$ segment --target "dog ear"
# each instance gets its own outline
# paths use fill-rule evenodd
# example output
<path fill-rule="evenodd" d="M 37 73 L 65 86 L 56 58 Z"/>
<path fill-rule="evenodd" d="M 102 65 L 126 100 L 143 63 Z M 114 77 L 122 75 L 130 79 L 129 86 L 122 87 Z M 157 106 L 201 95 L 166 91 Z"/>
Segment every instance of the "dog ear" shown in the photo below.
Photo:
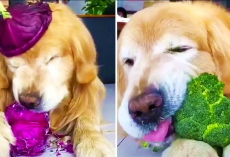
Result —
<path fill-rule="evenodd" d="M 61 129 L 66 126 L 69 126 L 71 129 L 71 122 L 73 122 L 83 113 L 87 110 L 91 110 L 94 114 L 93 116 L 97 119 L 99 124 L 102 117 L 100 111 L 100 105 L 105 97 L 105 88 L 103 84 L 97 76 L 96 55 L 96 51 L 94 43 L 92 38 L 89 32 L 82 22 L 74 15 L 70 23 L 75 26 L 71 26 L 70 30 L 71 34 L 70 42 L 75 69 L 71 86 L 72 90 L 71 97 L 65 99 L 67 100 L 52 112 L 51 121 L 52 126 L 52 130 L 57 131 Z"/>
<path fill-rule="evenodd" d="M 73 35 L 72 33 L 72 40 L 71 45 L 72 53 L 76 70 L 76 76 L 77 82 L 81 84 L 85 84 L 91 82 L 96 78 L 98 69 L 97 70 L 96 61 L 96 51 L 94 43 L 92 38 L 89 32 L 85 27 L 83 24 L 78 27 L 82 27 L 80 28 L 76 28 L 77 30 L 81 30 L 79 31 L 75 31 Z M 81 22 L 80 19 L 79 22 Z"/>
<path fill-rule="evenodd" d="M 117 51 L 118 53 L 116 63 L 117 61 L 117 85 L 118 89 L 117 87 L 118 93 L 118 108 L 120 105 L 121 101 L 123 97 L 124 91 L 125 93 L 126 86 L 126 82 L 123 68 L 122 64 L 121 64 L 119 59 L 120 51 L 120 47 L 121 39 L 118 39 L 117 46 Z"/>
<path fill-rule="evenodd" d="M 63 32 L 63 36 L 70 46 L 70 51 L 72 51 L 73 61 L 75 69 L 75 71 L 76 81 L 81 84 L 86 84 L 91 82 L 96 78 L 98 69 L 97 70 L 96 61 L 96 49 L 91 35 L 86 27 L 80 19 L 76 15 L 68 6 L 64 4 L 60 4 L 50 3 L 49 5 L 52 11 L 53 19 L 53 21 L 49 27 L 50 29 L 52 28 L 57 30 L 61 30 L 64 28 L 66 29 L 64 33 Z M 63 26 L 63 23 L 65 23 L 65 26 Z"/>
<path fill-rule="evenodd" d="M 224 94 L 228 95 L 229 93 L 230 95 L 230 41 L 230 19 L 229 17 L 225 17 L 224 21 L 220 19 L 216 19 L 208 20 L 207 27 L 207 31 L 208 35 L 207 38 L 209 46 L 211 53 L 212 56 L 216 66 L 216 73 L 219 78 L 225 85 L 224 90 Z"/>
<path fill-rule="evenodd" d="M 6 73 L 7 75 L 7 67 L 3 56 L 0 54 L 0 89 L 5 89 L 9 88 L 9 83 Z"/>
<path fill-rule="evenodd" d="M 8 79 L 7 76 L 7 66 L 5 62 L 4 58 L 0 53 L 0 96 L 1 94 L 0 99 L 0 111 L 4 111 L 6 106 L 7 105 L 8 105 L 12 102 L 13 98 L 12 93 L 10 88 L 10 84 Z"/>

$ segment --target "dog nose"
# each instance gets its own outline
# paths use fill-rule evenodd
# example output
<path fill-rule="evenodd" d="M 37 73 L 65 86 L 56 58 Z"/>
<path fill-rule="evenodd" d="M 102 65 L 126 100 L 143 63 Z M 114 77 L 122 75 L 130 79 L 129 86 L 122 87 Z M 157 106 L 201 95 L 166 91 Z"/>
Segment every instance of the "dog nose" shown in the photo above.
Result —
<path fill-rule="evenodd" d="M 158 122 L 162 109 L 162 96 L 158 93 L 142 93 L 142 94 L 137 96 L 133 98 L 129 101 L 129 113 L 133 120 L 138 124 L 143 125 L 155 122 Z"/>
<path fill-rule="evenodd" d="M 20 94 L 19 96 L 19 100 L 20 104 L 28 109 L 34 109 L 38 106 L 40 105 L 41 101 L 41 99 L 38 93 L 31 93 L 27 94 Z"/>

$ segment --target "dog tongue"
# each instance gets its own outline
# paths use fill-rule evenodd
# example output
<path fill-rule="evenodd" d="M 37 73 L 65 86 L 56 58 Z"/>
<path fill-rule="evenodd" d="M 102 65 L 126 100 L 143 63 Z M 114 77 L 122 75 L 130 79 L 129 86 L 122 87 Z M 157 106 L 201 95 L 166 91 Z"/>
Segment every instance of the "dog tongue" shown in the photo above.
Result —
<path fill-rule="evenodd" d="M 147 142 L 163 142 L 165 139 L 166 135 L 167 135 L 170 124 L 171 123 L 167 120 L 162 122 L 158 125 L 158 127 L 156 131 L 152 131 L 148 134 L 143 137 L 143 140 Z"/>

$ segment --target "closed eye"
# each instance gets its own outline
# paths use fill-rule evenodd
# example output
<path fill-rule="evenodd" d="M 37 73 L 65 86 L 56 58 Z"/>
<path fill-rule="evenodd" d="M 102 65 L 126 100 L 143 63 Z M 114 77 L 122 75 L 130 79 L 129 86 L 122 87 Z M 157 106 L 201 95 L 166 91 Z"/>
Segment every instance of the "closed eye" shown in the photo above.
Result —
<path fill-rule="evenodd" d="M 54 60 L 58 58 L 60 58 L 60 56 L 59 55 L 55 55 L 51 57 L 50 58 L 46 63 L 47 64 Z"/>
<path fill-rule="evenodd" d="M 20 67 L 25 65 L 26 63 L 26 62 L 23 58 L 19 57 L 14 57 L 10 58 L 7 58 L 6 61 L 7 65 L 11 68 L 16 69 Z"/>
<path fill-rule="evenodd" d="M 16 69 L 20 67 L 20 65 L 10 65 L 12 64 L 8 65 L 11 66 L 11 67 Z"/>
<path fill-rule="evenodd" d="M 174 53 L 179 53 L 184 52 L 192 48 L 193 47 L 185 46 L 179 46 L 177 47 L 171 48 L 167 51 L 169 52 Z"/>
<path fill-rule="evenodd" d="M 25 65 L 23 64 L 17 64 L 13 63 L 15 64 L 12 63 L 12 65 L 9 61 L 8 65 L 12 68 L 16 69 L 19 68 L 19 67 Z"/>

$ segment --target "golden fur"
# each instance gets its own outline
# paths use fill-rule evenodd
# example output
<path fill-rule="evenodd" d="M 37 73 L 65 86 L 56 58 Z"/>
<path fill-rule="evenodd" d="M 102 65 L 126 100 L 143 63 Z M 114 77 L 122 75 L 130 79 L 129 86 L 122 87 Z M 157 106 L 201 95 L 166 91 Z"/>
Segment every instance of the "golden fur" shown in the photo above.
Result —
<path fill-rule="evenodd" d="M 64 99 L 56 106 L 51 106 L 56 108 L 50 112 L 51 129 L 58 133 L 67 134 L 71 134 L 74 144 L 74 149 L 77 157 L 115 157 L 113 145 L 107 141 L 100 131 L 101 112 L 101 104 L 105 96 L 105 90 L 104 86 L 97 76 L 96 51 L 93 40 L 89 32 L 81 20 L 65 5 L 50 3 L 53 18 L 48 30 L 36 45 L 25 53 L 17 57 L 7 58 L 0 56 L 0 111 L 4 111 L 5 107 L 13 101 L 13 97 L 12 93 L 19 91 L 26 92 L 39 92 L 49 87 L 55 93 L 56 89 L 61 91 L 67 88 Z M 8 157 L 9 150 L 8 143 L 13 143 L 11 131 L 9 131 L 8 126 L 3 126 L 4 122 L 3 116 L 0 116 L 0 139 L 4 138 L 7 140 L 1 142 L 0 147 L 1 157 Z M 55 69 L 52 75 L 59 76 L 55 79 L 51 79 L 51 73 L 45 65 L 52 61 L 52 64 L 48 67 Z M 51 58 L 58 56 L 57 62 Z M 18 81 L 12 84 L 13 79 Z M 22 67 L 19 72 L 19 67 Z M 17 101 L 17 94 L 15 98 Z"/>
<path fill-rule="evenodd" d="M 122 31 L 118 40 L 118 57 L 117 61 L 118 73 L 118 105 L 120 105 L 129 84 L 129 89 L 133 88 L 131 96 L 134 96 L 141 92 L 145 87 L 149 85 L 149 80 L 156 80 L 159 74 L 168 69 L 158 62 L 160 61 L 166 63 L 167 63 L 168 59 L 166 55 L 159 56 L 153 49 L 154 44 L 163 43 L 164 35 L 182 36 L 183 38 L 188 39 L 196 44 L 198 53 L 199 54 L 187 62 L 197 68 L 194 75 L 196 76 L 203 72 L 207 72 L 215 74 L 225 83 L 224 92 L 225 96 L 230 94 L 230 14 L 224 9 L 208 2 L 184 3 L 179 2 L 177 3 L 158 3 L 133 15 L 130 21 Z M 176 140 L 175 144 L 173 145 L 165 152 L 163 157 L 212 157 L 217 157 L 217 153 L 209 146 L 202 142 L 187 140 Z M 123 46 L 125 47 L 127 44 L 131 55 L 136 56 L 138 55 L 142 57 L 142 61 L 136 63 L 136 69 L 131 73 L 129 69 L 122 62 L 120 58 Z M 119 127 L 118 134 L 124 134 L 124 131 Z"/>

